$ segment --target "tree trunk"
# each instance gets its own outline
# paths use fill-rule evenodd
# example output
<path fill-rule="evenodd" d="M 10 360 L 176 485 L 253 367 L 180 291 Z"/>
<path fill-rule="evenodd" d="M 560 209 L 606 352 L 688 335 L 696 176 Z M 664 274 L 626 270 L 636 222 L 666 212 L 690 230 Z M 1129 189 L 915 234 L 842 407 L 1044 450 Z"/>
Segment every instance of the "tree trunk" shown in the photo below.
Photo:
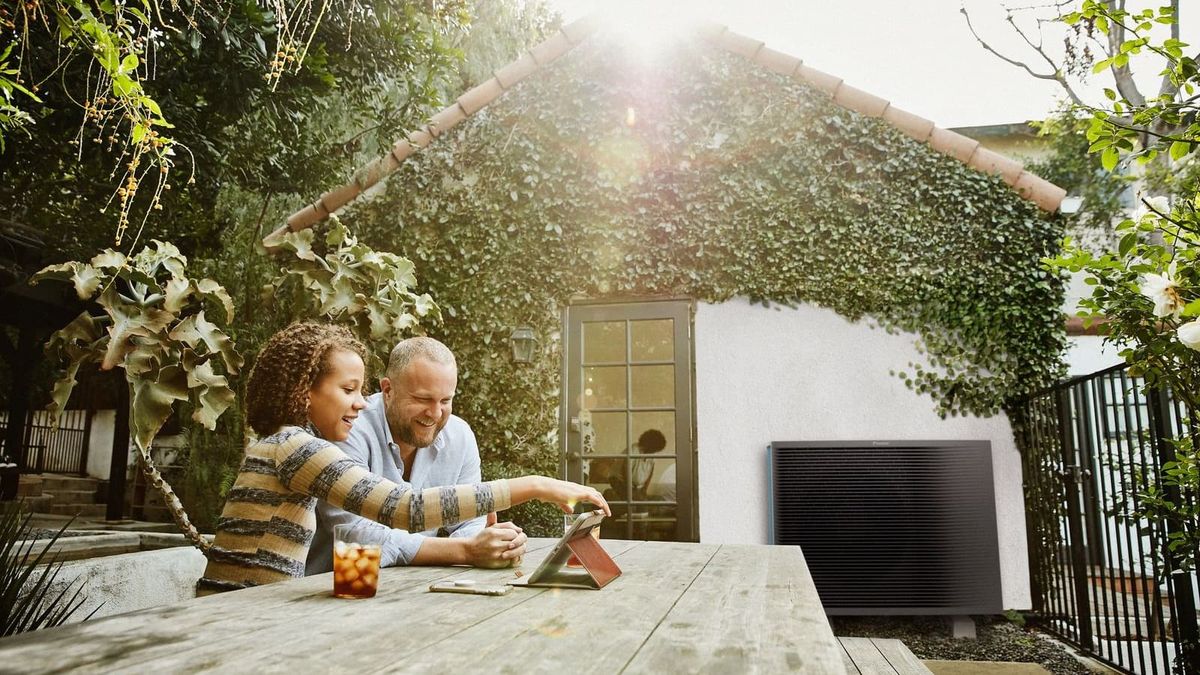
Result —
<path fill-rule="evenodd" d="M 164 479 L 153 463 L 149 450 L 139 443 L 135 443 L 139 454 L 141 470 L 147 482 L 159 491 L 164 503 L 170 512 L 176 523 L 188 539 L 202 552 L 207 554 L 211 544 L 203 539 L 199 532 L 191 522 L 182 504 L 171 487 Z"/>

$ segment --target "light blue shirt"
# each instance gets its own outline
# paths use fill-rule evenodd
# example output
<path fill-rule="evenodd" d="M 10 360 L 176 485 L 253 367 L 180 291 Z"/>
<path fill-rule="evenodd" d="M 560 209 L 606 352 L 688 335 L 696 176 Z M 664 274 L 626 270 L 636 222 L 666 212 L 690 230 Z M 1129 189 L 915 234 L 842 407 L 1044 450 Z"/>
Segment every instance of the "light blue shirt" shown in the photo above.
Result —
<path fill-rule="evenodd" d="M 367 398 L 367 405 L 353 425 L 347 441 L 336 443 L 348 456 L 371 472 L 397 483 L 410 485 L 413 490 L 419 491 L 432 487 L 481 482 L 481 465 L 476 439 L 468 424 L 459 417 L 452 415 L 431 446 L 418 449 L 414 457 L 410 481 L 404 481 L 404 465 L 386 420 L 382 394 L 376 393 Z M 305 573 L 309 575 L 332 571 L 333 528 L 337 525 L 351 523 L 363 528 L 376 528 L 389 531 L 383 546 L 381 565 L 388 566 L 410 564 L 420 548 L 423 537 L 437 535 L 435 530 L 414 534 L 398 529 L 392 529 L 333 506 L 320 500 L 317 506 L 317 528 L 307 557 Z M 486 517 L 479 517 L 447 528 L 451 537 L 470 537 L 484 529 Z"/>

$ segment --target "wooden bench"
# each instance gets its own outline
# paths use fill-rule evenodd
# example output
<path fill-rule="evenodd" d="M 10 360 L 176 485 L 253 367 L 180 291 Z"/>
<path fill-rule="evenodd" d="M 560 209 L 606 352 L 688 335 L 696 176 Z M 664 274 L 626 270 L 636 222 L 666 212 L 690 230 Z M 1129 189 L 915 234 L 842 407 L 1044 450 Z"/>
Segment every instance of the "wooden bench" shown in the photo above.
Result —
<path fill-rule="evenodd" d="M 845 667 L 848 674 L 877 675 L 931 675 L 931 671 L 899 640 L 861 637 L 838 637 L 837 641 L 841 644 Z"/>

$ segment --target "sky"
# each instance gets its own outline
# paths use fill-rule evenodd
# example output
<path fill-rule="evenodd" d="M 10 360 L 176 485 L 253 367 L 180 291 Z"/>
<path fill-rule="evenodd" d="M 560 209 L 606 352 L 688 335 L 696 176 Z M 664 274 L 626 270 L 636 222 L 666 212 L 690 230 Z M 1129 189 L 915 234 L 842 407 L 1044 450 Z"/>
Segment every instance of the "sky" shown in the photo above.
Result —
<path fill-rule="evenodd" d="M 1064 96 L 1057 83 L 1035 79 L 985 51 L 969 32 L 960 9 L 965 4 L 979 33 L 996 48 L 1034 63 L 1037 58 L 1007 25 L 1002 3 L 997 0 L 855 0 L 851 3 L 827 0 L 547 0 L 568 22 L 597 10 L 605 16 L 639 17 L 622 23 L 628 30 L 651 35 L 666 30 L 679 17 L 694 16 L 727 25 L 730 29 L 765 42 L 767 46 L 801 58 L 807 65 L 837 76 L 849 84 L 891 101 L 896 106 L 927 118 L 946 128 L 1011 123 L 1048 117 Z M 1056 48 L 1061 42 L 1061 33 L 1046 43 Z M 1041 3 L 1027 0 L 1010 3 L 1015 7 Z M 1200 36 L 1192 40 L 1186 31 L 1182 39 L 1193 44 L 1200 43 Z M 1100 89 L 1093 87 L 1092 96 L 1096 97 Z"/>

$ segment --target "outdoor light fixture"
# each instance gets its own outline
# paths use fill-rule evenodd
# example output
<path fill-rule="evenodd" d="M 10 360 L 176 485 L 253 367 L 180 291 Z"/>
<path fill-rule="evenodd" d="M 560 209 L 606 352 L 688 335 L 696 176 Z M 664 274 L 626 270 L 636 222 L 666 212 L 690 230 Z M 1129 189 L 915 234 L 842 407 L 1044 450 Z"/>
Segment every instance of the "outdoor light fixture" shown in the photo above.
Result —
<path fill-rule="evenodd" d="M 510 339 L 513 356 L 513 361 L 517 363 L 530 363 L 533 359 L 533 354 L 535 346 L 537 342 L 533 329 L 528 326 L 518 326 L 511 332 Z"/>
<path fill-rule="evenodd" d="M 1073 214 L 1078 212 L 1082 206 L 1083 200 L 1083 196 L 1067 196 L 1061 201 L 1059 208 L 1059 212 L 1065 215 Z"/>

